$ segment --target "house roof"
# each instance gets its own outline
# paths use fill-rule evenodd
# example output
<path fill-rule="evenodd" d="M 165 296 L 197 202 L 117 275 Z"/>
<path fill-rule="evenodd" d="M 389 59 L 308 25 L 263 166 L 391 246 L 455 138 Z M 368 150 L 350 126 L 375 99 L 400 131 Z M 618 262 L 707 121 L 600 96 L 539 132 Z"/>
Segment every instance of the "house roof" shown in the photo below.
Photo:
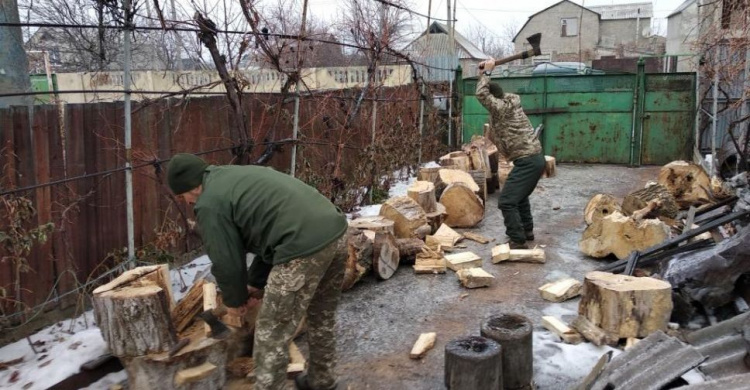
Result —
<path fill-rule="evenodd" d="M 418 37 L 407 46 L 410 47 L 418 41 L 424 41 L 426 34 L 431 37 L 425 42 L 430 42 L 420 44 L 420 48 L 426 56 L 429 52 L 438 53 L 444 53 L 451 48 L 447 39 L 435 38 L 431 36 L 438 36 L 450 34 L 447 26 L 439 22 L 435 21 Z M 459 58 L 485 59 L 490 57 L 472 43 L 472 42 L 457 31 L 454 31 L 454 39 L 464 55 Z M 432 33 L 427 34 L 428 30 Z"/>
<path fill-rule="evenodd" d="M 518 32 L 511 41 L 515 43 L 519 35 L 524 29 L 529 22 L 536 16 L 545 12 L 563 3 L 569 3 L 583 9 L 598 15 L 598 13 L 580 5 L 568 0 L 562 0 L 544 9 L 529 16 L 527 20 L 524 24 L 518 31 Z"/>
<path fill-rule="evenodd" d="M 593 11 L 600 14 L 602 20 L 636 19 L 637 18 L 649 18 L 653 17 L 653 3 L 649 2 L 640 2 L 636 3 L 618 4 L 586 7 Z"/>
<path fill-rule="evenodd" d="M 669 18 L 684 11 L 688 7 L 696 2 L 696 0 L 686 0 L 671 13 L 666 17 Z"/>

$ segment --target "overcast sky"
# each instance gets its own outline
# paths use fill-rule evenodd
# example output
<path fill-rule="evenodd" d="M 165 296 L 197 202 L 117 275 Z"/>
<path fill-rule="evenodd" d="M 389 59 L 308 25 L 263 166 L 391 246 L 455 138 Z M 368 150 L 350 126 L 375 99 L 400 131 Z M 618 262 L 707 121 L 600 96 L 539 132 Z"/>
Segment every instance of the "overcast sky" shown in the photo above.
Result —
<path fill-rule="evenodd" d="M 559 0 L 525 0 L 521 1 L 503 0 L 457 0 L 456 20 L 457 18 L 456 29 L 460 32 L 467 33 L 471 25 L 483 25 L 501 38 L 505 36 L 503 33 L 509 24 L 520 27 L 527 20 L 529 16 L 559 2 Z M 653 0 L 653 7 L 658 30 L 666 35 L 666 16 L 676 9 L 684 0 Z M 309 0 L 310 12 L 319 18 L 325 19 L 336 13 L 338 0 Z M 589 6 L 643 2 L 647 0 L 573 0 L 573 2 Z M 447 0 L 432 0 L 432 16 L 446 20 L 447 10 Z M 411 5 L 411 9 L 423 14 L 428 14 L 428 0 L 408 0 Z M 426 18 L 414 16 L 415 20 L 421 24 L 423 29 L 426 24 Z"/>

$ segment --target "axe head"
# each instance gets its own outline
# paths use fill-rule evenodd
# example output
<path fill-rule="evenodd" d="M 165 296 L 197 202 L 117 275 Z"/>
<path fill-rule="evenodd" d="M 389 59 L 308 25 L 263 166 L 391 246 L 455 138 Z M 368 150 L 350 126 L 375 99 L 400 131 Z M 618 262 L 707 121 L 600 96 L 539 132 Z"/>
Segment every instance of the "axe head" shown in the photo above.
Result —
<path fill-rule="evenodd" d="M 540 55 L 541 53 L 540 45 L 542 33 L 537 33 L 527 37 L 527 41 L 531 46 L 532 49 L 534 53 L 534 55 Z"/>
<path fill-rule="evenodd" d="M 209 325 L 211 332 L 210 337 L 216 339 L 223 339 L 227 337 L 231 332 L 227 326 L 214 314 L 212 310 L 206 310 L 201 313 L 198 316 L 205 321 L 205 323 Z"/>

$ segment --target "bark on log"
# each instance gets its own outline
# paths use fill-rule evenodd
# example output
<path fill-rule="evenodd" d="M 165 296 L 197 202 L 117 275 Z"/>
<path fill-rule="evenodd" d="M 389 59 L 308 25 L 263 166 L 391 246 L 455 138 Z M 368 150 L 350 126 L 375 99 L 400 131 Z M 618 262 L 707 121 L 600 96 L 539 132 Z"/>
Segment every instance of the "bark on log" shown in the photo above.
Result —
<path fill-rule="evenodd" d="M 462 227 L 467 228 L 472 227 L 479 223 L 484 217 L 484 205 L 482 201 L 471 188 L 463 183 L 457 182 L 447 186 L 439 201 L 445 206 L 448 215 L 445 219 L 445 224 L 451 227 Z"/>
<path fill-rule="evenodd" d="M 356 229 L 363 230 L 369 230 L 377 232 L 387 232 L 393 234 L 395 233 L 394 222 L 393 220 L 386 218 L 382 216 L 371 216 L 367 217 L 361 217 L 353 220 L 349 222 L 349 226 Z"/>
<path fill-rule="evenodd" d="M 641 251 L 665 241 L 670 237 L 670 229 L 665 223 L 657 219 L 651 219 L 636 221 L 618 212 L 616 212 L 593 223 L 586 228 L 579 243 L 579 249 L 587 255 L 598 258 L 602 258 L 613 254 L 619 259 L 626 258 L 631 252 L 636 250 Z"/>
<path fill-rule="evenodd" d="M 380 215 L 394 221 L 394 233 L 397 238 L 419 238 L 423 239 L 426 235 L 428 230 L 430 230 L 425 213 L 421 206 L 415 201 L 407 196 L 401 196 L 388 199 L 382 206 L 380 210 Z M 424 225 L 428 225 L 425 231 Z"/>
<path fill-rule="evenodd" d="M 445 361 L 444 384 L 449 389 L 458 390 L 462 389 L 489 390 L 503 389 L 502 366 L 502 355 L 500 346 L 494 341 L 483 337 L 471 336 L 450 341 L 445 348 Z"/>
<path fill-rule="evenodd" d="M 376 234 L 373 246 L 373 271 L 376 277 L 383 280 L 389 279 L 397 270 L 400 262 L 400 255 L 397 243 L 393 235 L 386 233 L 376 233 Z"/>
<path fill-rule="evenodd" d="M 174 325 L 177 333 L 184 331 L 193 321 L 196 315 L 202 311 L 203 303 L 203 285 L 205 281 L 203 278 L 195 282 L 188 292 L 176 306 L 171 314 Z"/>
<path fill-rule="evenodd" d="M 711 181 L 710 177 L 700 165 L 684 161 L 674 161 L 662 167 L 658 177 L 658 183 L 666 188 L 673 196 L 680 208 L 688 208 L 691 206 L 697 206 L 711 202 L 711 196 L 708 191 L 711 187 Z"/>
<path fill-rule="evenodd" d="M 591 224 L 595 221 L 612 214 L 616 211 L 621 213 L 621 208 L 618 200 L 614 196 L 607 194 L 597 194 L 590 199 L 584 210 L 584 220 L 587 225 Z"/>
<path fill-rule="evenodd" d="M 662 202 L 658 212 L 658 215 L 673 219 L 678 215 L 679 208 L 672 194 L 663 185 L 652 185 L 643 189 L 635 191 L 626 196 L 622 203 L 622 212 L 627 215 L 632 215 L 632 213 L 647 206 L 648 202 L 652 200 L 658 200 Z"/>
<path fill-rule="evenodd" d="M 481 335 L 495 341 L 501 346 L 502 356 L 503 389 L 527 389 L 533 378 L 533 361 L 532 338 L 533 325 L 529 319 L 523 316 L 515 314 L 502 314 L 497 316 L 492 316 L 481 325 L 480 330 Z"/>
<path fill-rule="evenodd" d="M 584 281 L 583 293 L 579 306 L 579 314 L 584 316 L 594 324 L 605 331 L 613 334 L 620 338 L 635 337 L 642 338 L 658 330 L 666 331 L 672 310 L 672 287 L 668 282 L 648 277 L 637 277 L 594 271 L 587 274 Z"/>
<path fill-rule="evenodd" d="M 479 189 L 476 194 L 481 198 L 484 203 L 487 198 L 487 188 L 486 175 L 484 170 L 473 170 L 469 172 L 474 182 Z"/>
<path fill-rule="evenodd" d="M 436 210 L 433 212 L 425 214 L 427 219 L 430 227 L 430 234 L 435 233 L 444 222 L 445 218 L 447 214 L 447 211 L 444 205 L 440 203 L 436 203 Z"/>
<path fill-rule="evenodd" d="M 342 286 L 342 291 L 348 290 L 372 269 L 373 251 L 373 242 L 364 231 L 355 230 L 350 228 L 347 243 L 348 253 Z"/>
<path fill-rule="evenodd" d="M 120 357 L 131 357 L 169 351 L 177 341 L 175 328 L 171 319 L 167 294 L 161 287 L 154 284 L 137 287 L 121 286 L 115 289 L 93 294 L 93 302 L 95 317 L 103 337 L 113 355 Z"/>
<path fill-rule="evenodd" d="M 437 179 L 439 178 L 439 170 L 443 168 L 439 167 L 424 167 L 420 169 L 418 175 L 418 181 L 427 181 L 435 184 Z"/>
<path fill-rule="evenodd" d="M 435 212 L 437 208 L 436 204 L 435 187 L 433 183 L 426 181 L 417 181 L 407 189 L 407 196 L 417 202 L 422 208 L 426 214 Z"/>
<path fill-rule="evenodd" d="M 408 238 L 406 239 L 396 239 L 396 243 L 399 251 L 400 257 L 400 264 L 413 265 L 416 259 L 417 254 L 422 253 L 422 250 L 425 246 L 425 242 L 419 239 L 415 238 Z"/>

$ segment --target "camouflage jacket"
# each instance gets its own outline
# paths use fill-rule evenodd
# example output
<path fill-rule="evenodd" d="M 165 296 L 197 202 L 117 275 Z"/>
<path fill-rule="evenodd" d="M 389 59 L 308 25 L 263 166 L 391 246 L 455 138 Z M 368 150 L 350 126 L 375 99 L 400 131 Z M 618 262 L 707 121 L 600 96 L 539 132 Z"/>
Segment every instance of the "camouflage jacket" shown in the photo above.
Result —
<path fill-rule="evenodd" d="M 490 113 L 490 127 L 491 131 L 490 138 L 497 146 L 501 154 L 509 161 L 541 153 L 542 149 L 539 140 L 534 138 L 532 125 L 520 106 L 520 97 L 514 94 L 506 93 L 502 99 L 494 97 L 489 91 L 490 77 L 482 73 L 476 88 L 476 97 L 480 102 Z"/>

